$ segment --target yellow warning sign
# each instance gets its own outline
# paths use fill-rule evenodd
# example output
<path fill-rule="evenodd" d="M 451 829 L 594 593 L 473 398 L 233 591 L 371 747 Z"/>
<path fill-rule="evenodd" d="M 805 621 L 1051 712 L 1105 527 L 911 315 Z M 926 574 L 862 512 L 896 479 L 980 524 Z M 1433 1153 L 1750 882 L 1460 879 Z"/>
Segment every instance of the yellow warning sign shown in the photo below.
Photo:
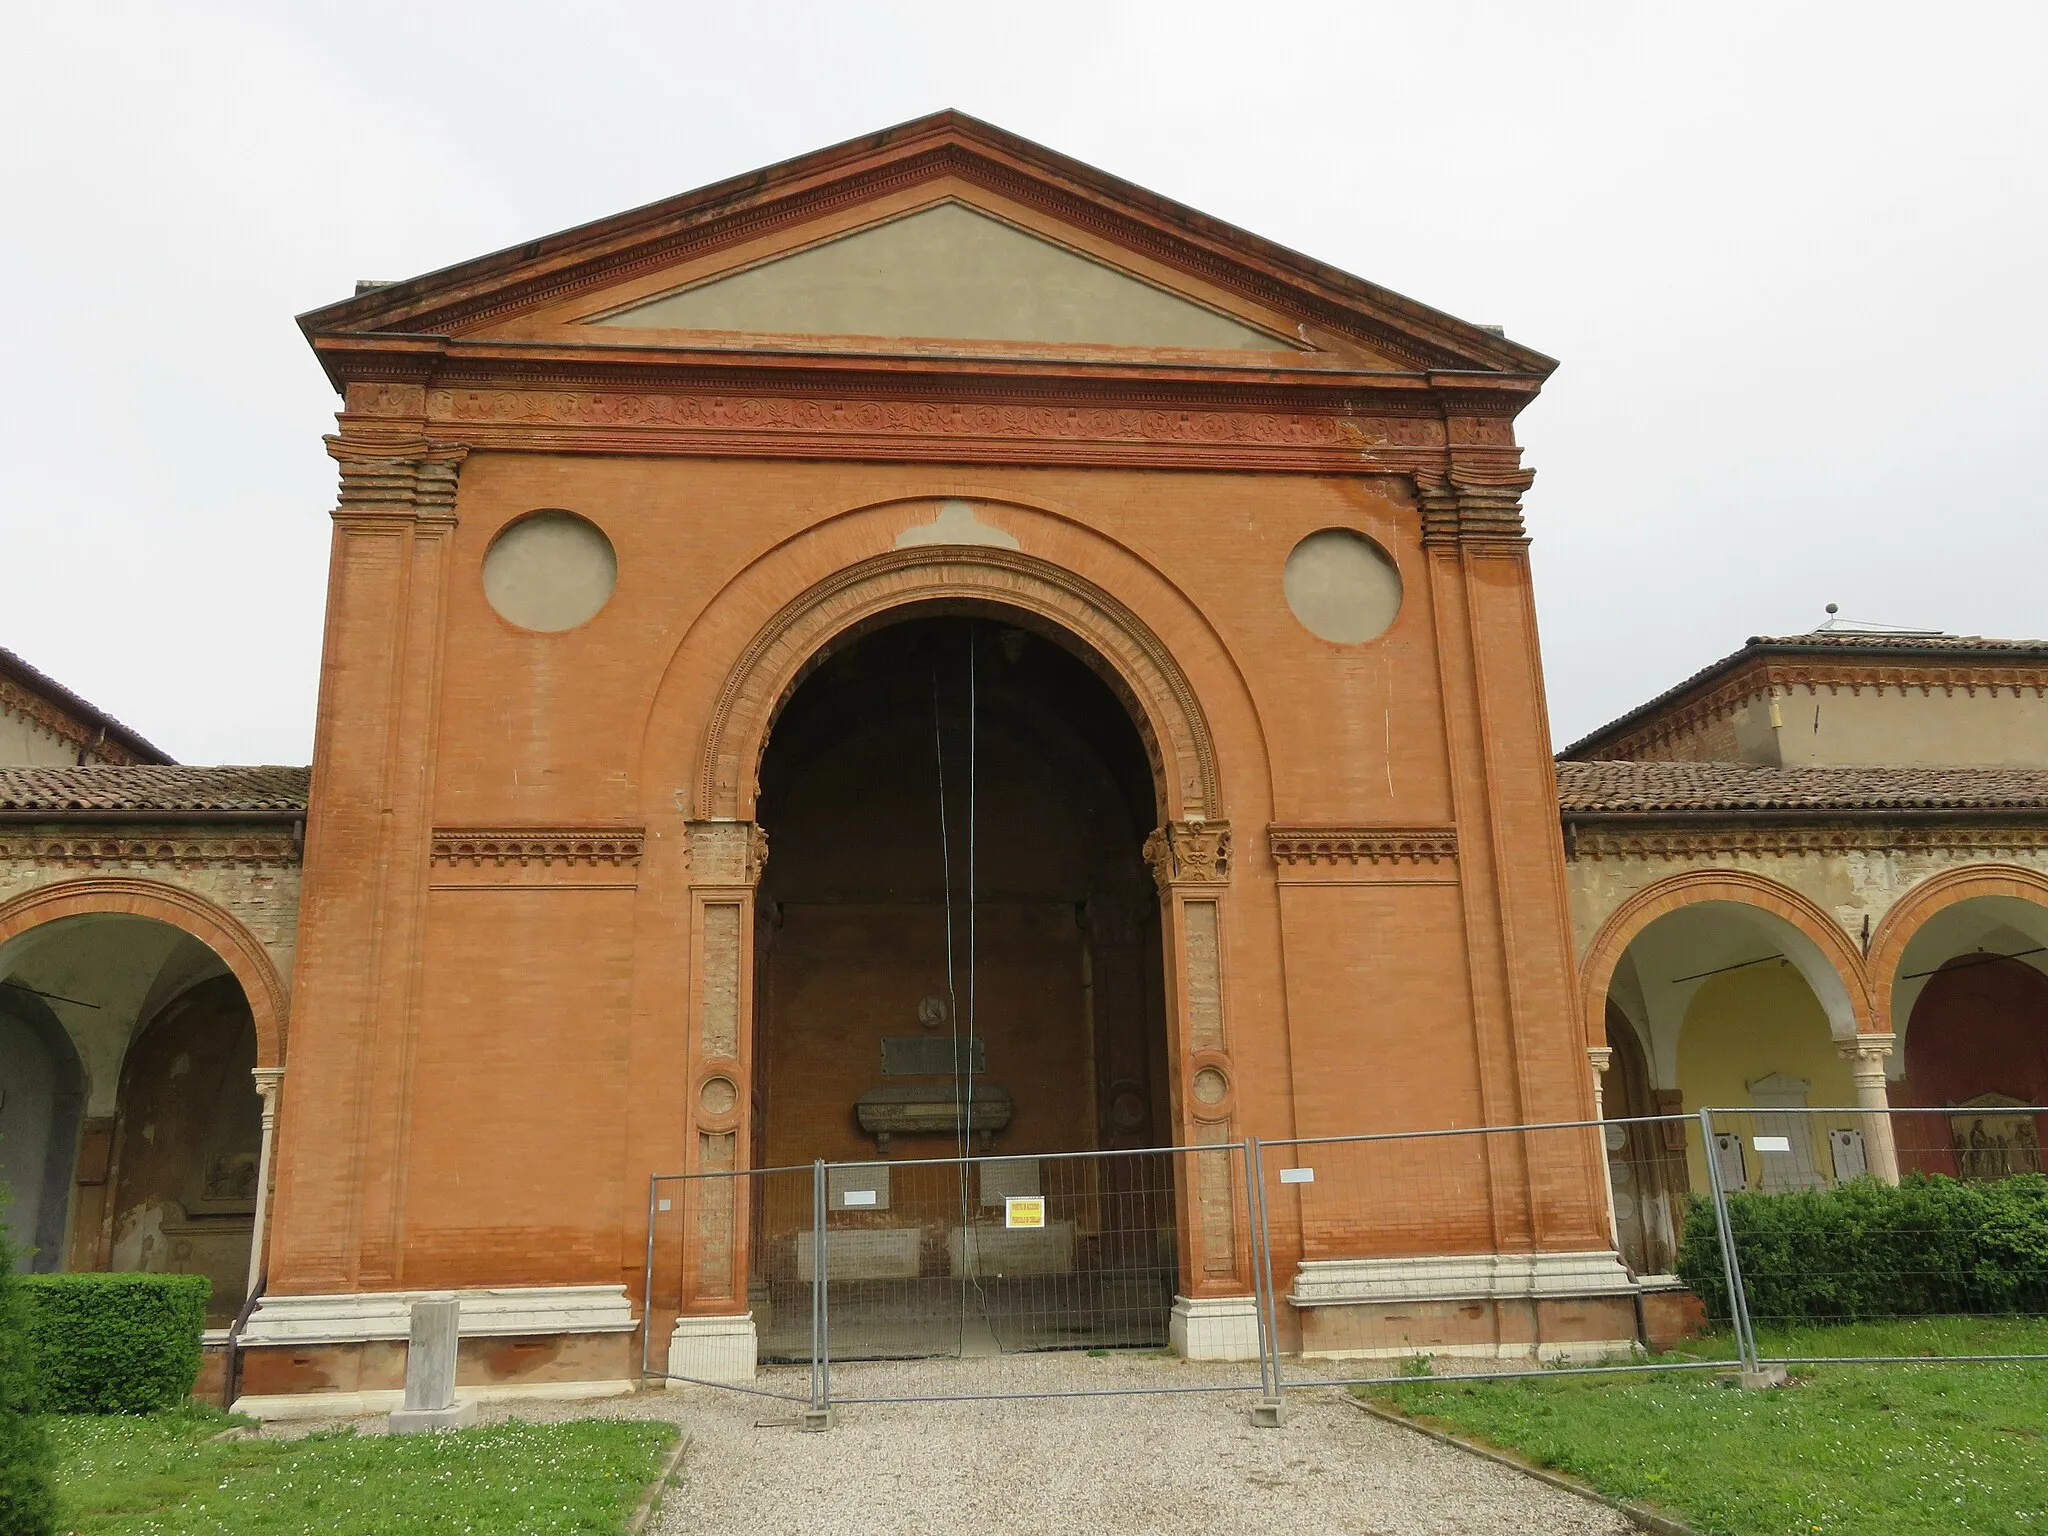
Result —
<path fill-rule="evenodd" d="M 1043 1229 L 1046 1223 L 1045 1210 L 1045 1199 L 1041 1196 L 1007 1196 L 1005 1200 L 1005 1224 L 1007 1228 L 1022 1228 Z"/>

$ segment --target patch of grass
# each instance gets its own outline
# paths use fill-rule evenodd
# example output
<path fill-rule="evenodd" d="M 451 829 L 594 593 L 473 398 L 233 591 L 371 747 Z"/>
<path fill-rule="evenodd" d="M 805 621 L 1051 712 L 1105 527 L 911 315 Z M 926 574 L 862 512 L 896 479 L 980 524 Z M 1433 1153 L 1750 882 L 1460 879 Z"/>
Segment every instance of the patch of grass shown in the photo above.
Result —
<path fill-rule="evenodd" d="M 675 1428 L 660 1422 L 596 1420 L 549 1424 L 513 1422 L 451 1433 L 388 1437 L 333 1430 L 291 1440 L 216 1438 L 243 1421 L 211 1409 L 188 1407 L 145 1416 L 54 1416 L 46 1420 L 57 1449 L 61 1529 L 85 1536 L 282 1536 L 316 1532 L 328 1536 L 616 1536 L 673 1444 Z"/>
<path fill-rule="evenodd" d="M 2048 1536 L 2048 1362 L 2003 1364 L 1824 1365 L 1800 1368 L 1787 1389 L 1749 1393 L 1722 1386 L 1712 1371 L 1457 1384 L 1454 1379 L 1377 1389 L 1374 1397 L 1414 1416 L 1580 1478 L 1612 1496 L 1652 1504 L 1714 1536 L 1953 1536 Z M 2048 1322 L 1931 1319 L 1908 1324 L 1813 1328 L 1762 1336 L 1762 1353 L 1812 1356 L 2048 1352 Z M 1695 1359 L 1733 1356 L 1728 1341 L 1717 1338 L 1688 1351 Z"/>

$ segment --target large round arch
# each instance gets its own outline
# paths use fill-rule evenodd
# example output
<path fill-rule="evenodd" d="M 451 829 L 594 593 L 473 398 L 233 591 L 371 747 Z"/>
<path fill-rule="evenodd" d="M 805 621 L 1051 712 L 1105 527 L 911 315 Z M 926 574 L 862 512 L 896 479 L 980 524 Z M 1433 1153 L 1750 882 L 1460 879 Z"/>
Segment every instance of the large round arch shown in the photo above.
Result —
<path fill-rule="evenodd" d="M 1898 974 L 1908 946 L 1929 920 L 1948 907 L 1983 897 L 2016 898 L 2039 906 L 2048 914 L 2048 874 L 2015 864 L 1995 863 L 1962 867 L 1934 875 L 1912 887 L 1886 914 L 1873 935 L 1867 967 L 1876 1012 L 1892 1028 L 1901 1022 L 1893 1017 Z"/>
<path fill-rule="evenodd" d="M 1633 941 L 1659 919 L 1693 906 L 1720 901 L 1754 909 L 1789 927 L 1810 946 L 1810 952 L 1786 956 L 1804 973 L 1825 1007 L 1830 1002 L 1829 971 L 1839 990 L 1829 1011 L 1831 1032 L 1840 1040 L 1876 1030 L 1866 965 L 1851 940 L 1824 910 L 1797 891 L 1766 878 L 1738 870 L 1694 870 L 1667 877 L 1635 893 L 1611 914 L 1589 945 L 1581 967 L 1581 1003 L 1592 1046 L 1605 1044 L 1606 1006 L 1617 966 Z M 1820 965 L 1829 969 L 1816 975 L 1809 969 Z"/>
<path fill-rule="evenodd" d="M 1097 670 L 1128 706 L 1151 758 L 1162 798 L 1161 819 L 1221 819 L 1224 802 L 1213 737 L 1191 684 L 1164 644 L 1125 604 L 1097 585 L 1046 560 L 1015 551 L 977 546 L 927 546 L 888 551 L 816 582 L 770 618 L 732 666 L 716 698 L 703 738 L 695 793 L 698 816 L 711 821 L 751 818 L 761 756 L 780 705 L 834 644 L 905 608 L 998 612 L 1066 646 Z"/>
<path fill-rule="evenodd" d="M 258 1067 L 282 1068 L 286 1052 L 289 999 L 283 982 L 262 943 L 231 913 L 191 891 L 164 882 L 126 877 L 93 877 L 41 886 L 0 905 L 0 945 L 54 920 L 90 914 L 128 915 L 156 920 L 185 932 L 211 950 L 239 981 L 254 1020 Z"/>

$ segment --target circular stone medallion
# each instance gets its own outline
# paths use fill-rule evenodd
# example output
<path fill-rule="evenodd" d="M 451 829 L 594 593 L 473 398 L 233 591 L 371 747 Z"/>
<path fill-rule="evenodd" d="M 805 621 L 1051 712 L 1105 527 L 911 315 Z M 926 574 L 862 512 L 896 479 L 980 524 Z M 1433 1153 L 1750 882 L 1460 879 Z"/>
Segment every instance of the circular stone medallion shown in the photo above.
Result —
<path fill-rule="evenodd" d="M 617 582 L 617 558 L 611 542 L 594 523 L 567 511 L 547 510 L 527 515 L 502 530 L 488 549 L 482 566 L 486 597 L 499 615 L 520 628 L 548 634 L 572 629 L 592 619 L 606 604 Z"/>
<path fill-rule="evenodd" d="M 1314 636 L 1337 644 L 1357 644 L 1377 638 L 1390 627 L 1401 606 L 1402 584 L 1398 568 L 1383 548 L 1369 538 L 1347 529 L 1327 529 L 1308 535 L 1288 554 L 1283 573 L 1283 587 L 1291 612 Z"/>
<path fill-rule="evenodd" d="M 700 1090 L 700 1105 L 705 1114 L 711 1116 L 721 1116 L 730 1112 L 738 1101 L 737 1088 L 730 1078 L 715 1076 L 704 1081 Z"/>
<path fill-rule="evenodd" d="M 1228 1082 L 1223 1072 L 1216 1067 L 1206 1066 L 1194 1073 L 1193 1092 L 1196 1099 L 1207 1106 L 1222 1102 L 1228 1091 Z"/>

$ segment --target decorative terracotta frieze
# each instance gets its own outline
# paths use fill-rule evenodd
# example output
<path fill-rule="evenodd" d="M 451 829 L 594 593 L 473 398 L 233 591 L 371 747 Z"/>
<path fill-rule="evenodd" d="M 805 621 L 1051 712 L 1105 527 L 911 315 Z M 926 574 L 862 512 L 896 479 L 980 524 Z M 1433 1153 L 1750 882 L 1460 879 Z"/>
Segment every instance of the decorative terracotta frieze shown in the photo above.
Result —
<path fill-rule="evenodd" d="M 641 860 L 644 836 L 643 828 L 539 827 L 438 827 L 432 833 L 431 860 L 437 867 L 588 866 L 637 867 Z"/>
<path fill-rule="evenodd" d="M 11 714 L 76 746 L 93 762 L 116 766 L 135 766 L 143 761 L 102 728 L 82 722 L 58 705 L 7 677 L 0 675 L 0 713 Z"/>
<path fill-rule="evenodd" d="M 142 864 L 191 868 L 220 865 L 294 866 L 302 860 L 299 845 L 289 834 L 194 834 L 188 831 L 123 831 L 118 834 L 30 829 L 19 833 L 0 832 L 0 861 L 18 860 L 75 867 Z"/>
<path fill-rule="evenodd" d="M 1455 862 L 1457 855 L 1456 829 L 1443 827 L 1272 825 L 1268 827 L 1269 846 L 1276 863 L 1287 865 L 1375 865 L 1386 864 L 1441 865 Z"/>
<path fill-rule="evenodd" d="M 1932 827 L 1878 822 L 1813 826 L 1744 826 L 1737 824 L 1704 827 L 1604 828 L 1575 822 L 1566 842 L 1571 860 L 1829 856 L 1862 853 L 1980 855 L 1990 853 L 2017 854 L 2048 852 L 2048 816 L 2035 826 L 1994 823 Z"/>

